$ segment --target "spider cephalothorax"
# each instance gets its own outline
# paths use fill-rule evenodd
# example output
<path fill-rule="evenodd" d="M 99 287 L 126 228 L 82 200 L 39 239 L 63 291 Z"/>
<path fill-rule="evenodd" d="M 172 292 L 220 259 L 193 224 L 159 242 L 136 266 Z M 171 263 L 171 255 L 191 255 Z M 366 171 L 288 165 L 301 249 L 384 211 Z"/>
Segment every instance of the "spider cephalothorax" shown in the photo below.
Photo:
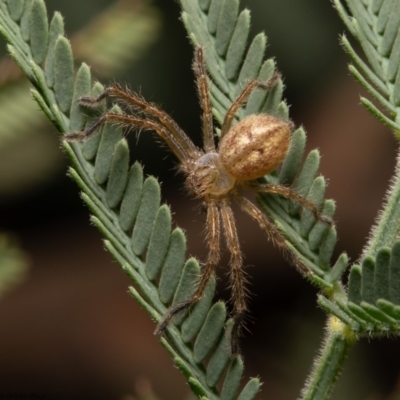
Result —
<path fill-rule="evenodd" d="M 238 111 L 247 101 L 251 93 L 257 88 L 268 90 L 276 84 L 280 77 L 276 73 L 268 82 L 249 81 L 227 111 L 221 127 L 221 138 L 217 147 L 215 143 L 215 133 L 211 108 L 208 81 L 203 55 L 203 48 L 198 46 L 195 51 L 193 66 L 202 110 L 203 150 L 196 147 L 186 134 L 170 116 L 157 106 L 145 100 L 136 94 L 116 85 L 110 86 L 97 98 L 86 97 L 80 98 L 81 104 L 88 106 L 96 105 L 106 97 L 110 97 L 118 102 L 127 112 L 119 114 L 108 111 L 91 127 L 85 131 L 67 135 L 67 140 L 81 140 L 87 138 L 107 122 L 115 123 L 130 129 L 145 129 L 153 131 L 164 141 L 180 161 L 179 169 L 186 175 L 186 187 L 191 194 L 202 200 L 207 213 L 206 224 L 208 254 L 192 297 L 170 310 L 157 328 L 156 333 L 161 334 L 173 316 L 196 303 L 202 296 L 208 282 L 220 259 L 220 236 L 223 231 L 230 255 L 230 275 L 232 311 L 234 322 L 231 334 L 231 350 L 233 354 L 238 352 L 237 344 L 246 310 L 246 279 L 243 267 L 243 262 L 233 213 L 230 204 L 232 199 L 266 231 L 270 239 L 287 253 L 292 255 L 281 232 L 270 219 L 253 203 L 241 194 L 243 190 L 278 194 L 300 203 L 304 207 L 312 210 L 317 217 L 325 221 L 330 222 L 320 216 L 314 204 L 285 186 L 261 183 L 256 180 L 277 168 L 282 162 L 288 150 L 293 126 L 291 122 L 266 114 L 251 115 L 233 125 L 234 119 Z M 293 255 L 292 259 L 297 267 L 306 269 Z"/>

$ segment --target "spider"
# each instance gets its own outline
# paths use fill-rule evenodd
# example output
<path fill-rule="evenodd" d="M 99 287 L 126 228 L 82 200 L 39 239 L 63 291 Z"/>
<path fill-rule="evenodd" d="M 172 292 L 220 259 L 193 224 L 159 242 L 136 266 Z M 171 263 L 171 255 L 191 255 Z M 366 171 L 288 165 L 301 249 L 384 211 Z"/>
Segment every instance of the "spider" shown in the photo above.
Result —
<path fill-rule="evenodd" d="M 296 266 L 311 274 L 290 251 L 283 235 L 270 218 L 242 194 L 242 190 L 277 194 L 299 203 L 303 207 L 310 209 L 320 220 L 328 221 L 319 214 L 315 205 L 288 187 L 274 184 L 261 183 L 256 180 L 277 168 L 282 162 L 289 148 L 293 127 L 292 123 L 268 114 L 256 114 L 248 116 L 234 124 L 235 117 L 239 109 L 244 106 L 252 92 L 257 88 L 269 90 L 278 82 L 280 76 L 277 72 L 266 82 L 251 80 L 245 84 L 241 92 L 228 109 L 222 124 L 219 145 L 215 144 L 215 135 L 207 74 L 202 46 L 195 48 L 193 66 L 202 112 L 203 149 L 198 148 L 172 118 L 164 111 L 154 104 L 143 99 L 139 95 L 117 85 L 111 85 L 97 97 L 82 97 L 79 102 L 85 106 L 95 106 L 104 99 L 110 97 L 122 105 L 129 113 L 118 114 L 108 111 L 84 132 L 75 132 L 66 136 L 66 140 L 73 141 L 86 139 L 108 122 L 114 123 L 130 129 L 135 128 L 153 131 L 165 142 L 180 162 L 179 169 L 185 176 L 185 185 L 190 194 L 202 200 L 206 213 L 206 239 L 208 247 L 208 254 L 204 263 L 193 295 L 186 301 L 169 310 L 154 333 L 161 336 L 174 315 L 193 305 L 201 299 L 207 284 L 220 260 L 220 239 L 222 230 L 230 255 L 230 278 L 233 325 L 230 336 L 230 349 L 232 356 L 238 353 L 238 340 L 241 334 L 247 309 L 246 276 L 243 267 L 243 259 L 231 204 L 232 199 L 261 226 L 272 241 L 289 255 Z"/>

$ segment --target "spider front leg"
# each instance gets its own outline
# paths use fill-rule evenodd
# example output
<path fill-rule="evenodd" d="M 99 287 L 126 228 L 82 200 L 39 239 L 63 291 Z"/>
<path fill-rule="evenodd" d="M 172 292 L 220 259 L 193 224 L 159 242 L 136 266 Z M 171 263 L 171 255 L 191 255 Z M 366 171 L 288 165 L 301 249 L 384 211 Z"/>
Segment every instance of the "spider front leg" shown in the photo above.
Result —
<path fill-rule="evenodd" d="M 87 139 L 107 123 L 113 123 L 128 129 L 141 128 L 151 130 L 157 133 L 159 137 L 163 140 L 177 157 L 183 165 L 194 157 L 194 153 L 185 146 L 182 145 L 182 141 L 179 140 L 161 124 L 151 119 L 147 119 L 140 117 L 123 114 L 118 114 L 110 112 L 102 115 L 93 125 L 83 132 L 76 132 L 68 134 L 64 136 L 65 140 L 70 141 L 81 141 Z M 196 149 L 196 155 L 199 150 Z"/>
<path fill-rule="evenodd" d="M 221 137 L 223 137 L 230 129 L 234 118 L 236 114 L 241 107 L 245 105 L 251 94 L 254 90 L 258 88 L 263 89 L 268 91 L 274 87 L 278 82 L 281 76 L 279 73 L 275 73 L 269 80 L 265 82 L 261 82 L 256 80 L 250 80 L 243 89 L 236 99 L 231 105 L 226 114 L 221 128 Z"/>
<path fill-rule="evenodd" d="M 192 306 L 201 299 L 205 291 L 207 284 L 215 270 L 220 258 L 220 217 L 218 207 L 215 201 L 211 201 L 205 204 L 207 208 L 207 216 L 206 225 L 207 235 L 206 239 L 208 244 L 208 255 L 207 259 L 196 284 L 196 288 L 192 297 L 170 309 L 164 318 L 157 327 L 154 333 L 158 336 L 162 335 L 168 325 L 173 317 L 182 311 Z"/>
<path fill-rule="evenodd" d="M 102 93 L 96 97 L 84 96 L 80 98 L 80 103 L 85 106 L 89 107 L 93 107 L 100 103 L 104 99 L 110 98 L 114 100 L 128 111 L 132 109 L 140 111 L 146 115 L 156 119 L 156 121 L 165 127 L 170 133 L 176 137 L 176 139 L 186 143 L 183 144 L 195 151 L 195 147 L 185 133 L 173 119 L 173 118 L 155 104 L 147 101 L 137 94 L 127 88 L 123 88 L 119 85 L 111 85 Z"/>
<path fill-rule="evenodd" d="M 175 121 L 164 111 L 156 105 L 145 100 L 138 95 L 127 88 L 123 88 L 118 85 L 111 85 L 102 93 L 96 97 L 84 96 L 80 98 L 80 102 L 83 106 L 90 107 L 94 107 L 99 104 L 102 100 L 109 98 L 113 99 L 124 108 L 127 112 L 122 119 L 114 118 L 115 113 L 109 112 L 105 114 L 90 128 L 84 132 L 73 133 L 66 136 L 67 141 L 82 140 L 88 137 L 108 120 L 123 125 L 128 128 L 135 127 L 135 121 L 139 121 L 136 126 L 153 130 L 165 141 L 181 162 L 199 155 L 199 150 Z M 140 111 L 143 116 L 138 117 L 134 115 L 130 116 L 128 112 L 133 110 Z M 148 121 L 148 124 L 141 122 L 142 121 Z M 131 122 L 127 119 L 131 118 Z"/>
<path fill-rule="evenodd" d="M 203 48 L 199 45 L 195 50 L 193 65 L 193 69 L 196 77 L 197 88 L 202 110 L 202 121 L 203 143 L 204 150 L 207 152 L 211 152 L 216 150 L 215 146 L 214 137 L 213 120 L 208 83 L 208 79 L 204 59 Z"/>

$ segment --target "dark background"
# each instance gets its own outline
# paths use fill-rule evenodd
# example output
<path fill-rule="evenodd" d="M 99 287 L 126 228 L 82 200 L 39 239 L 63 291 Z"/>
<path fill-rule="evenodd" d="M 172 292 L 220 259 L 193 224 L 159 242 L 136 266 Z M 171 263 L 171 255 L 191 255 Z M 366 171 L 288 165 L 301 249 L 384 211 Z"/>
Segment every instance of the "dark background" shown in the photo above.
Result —
<path fill-rule="evenodd" d="M 15 235 L 29 259 L 29 273 L 22 283 L 0 299 L 0 399 L 15 393 L 30 398 L 122 399 L 141 390 L 150 382 L 159 399 L 186 399 L 189 393 L 186 383 L 152 333 L 156 325 L 126 292 L 130 282 L 119 267 L 103 249 L 100 234 L 89 223 L 89 214 L 79 197 L 76 185 L 66 176 L 67 160 L 59 148 L 57 134 L 48 123 L 42 134 L 50 137 L 50 151 L 54 152 L 54 166 L 39 183 L 14 191 L 3 190 L 0 180 L 0 230 Z M 308 133 L 308 150 L 318 147 L 322 155 L 321 172 L 328 180 L 327 197 L 337 201 L 336 221 L 339 239 L 336 255 L 345 250 L 353 261 L 357 260 L 377 214 L 395 164 L 396 143 L 390 132 L 374 120 L 359 104 L 360 87 L 349 76 L 346 65 L 349 61 L 339 45 L 339 36 L 345 29 L 328 0 L 248 0 L 241 3 L 252 11 L 252 32 L 266 31 L 269 41 L 267 55 L 275 57 L 286 84 L 285 94 L 295 125 L 304 125 Z M 238 211 L 237 224 L 251 283 L 251 323 L 242 344 L 247 376 L 259 376 L 264 383 L 260 399 L 291 400 L 298 396 L 324 334 L 325 315 L 316 305 L 316 290 L 303 280 L 295 270 L 284 262 L 280 253 L 271 247 L 255 223 Z M 158 39 L 140 59 L 115 78 L 141 91 L 145 98 L 162 105 L 198 144 L 200 135 L 199 111 L 191 69 L 192 50 L 179 17 L 179 6 L 174 0 L 159 0 L 152 2 L 162 15 L 162 30 Z M 399 343 L 392 338 L 372 341 L 362 340 L 352 351 L 334 398 L 339 399 L 388 399 L 395 389 L 399 371 Z M 205 252 L 203 237 L 204 218 L 182 188 L 182 179 L 174 173 L 174 159 L 150 137 L 142 137 L 137 145 L 133 139 L 132 156 L 145 164 L 145 173 L 157 176 L 162 183 L 163 200 L 171 205 L 176 224 L 187 232 L 189 254 L 204 260 Z M 46 0 L 49 16 L 57 9 L 65 16 L 67 36 L 84 26 L 90 18 L 112 2 L 104 0 Z M 226 256 L 220 266 L 219 297 L 228 298 L 225 288 Z"/>

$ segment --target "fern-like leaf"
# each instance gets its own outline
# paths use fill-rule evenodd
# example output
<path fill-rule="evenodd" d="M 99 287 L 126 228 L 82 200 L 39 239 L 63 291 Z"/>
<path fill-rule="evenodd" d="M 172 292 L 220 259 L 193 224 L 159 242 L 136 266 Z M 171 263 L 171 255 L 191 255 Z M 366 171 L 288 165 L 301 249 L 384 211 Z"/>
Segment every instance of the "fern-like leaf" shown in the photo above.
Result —
<path fill-rule="evenodd" d="M 105 246 L 135 283 L 130 292 L 155 320 L 159 321 L 169 308 L 187 296 L 200 269 L 196 259 L 185 260 L 186 247 L 183 232 L 178 228 L 171 231 L 171 217 L 168 207 L 160 204 L 160 189 L 156 180 L 150 176 L 143 181 L 143 172 L 138 164 L 129 167 L 129 150 L 120 130 L 108 125 L 102 132 L 83 143 L 62 143 L 73 164 L 68 172 L 81 188 L 83 199 L 91 210 L 93 223 L 105 236 Z M 62 133 L 80 130 L 93 122 L 94 115 L 85 119 L 79 107 L 79 96 L 97 95 L 101 90 L 100 84 L 91 85 L 90 69 L 83 63 L 74 78 L 72 51 L 68 40 L 63 36 L 59 16 L 55 15 L 49 25 L 43 0 L 25 1 L 21 12 L 13 1 L 0 0 L 0 30 L 9 43 L 8 50 L 34 86 L 31 94 L 45 114 Z M 264 61 L 264 53 L 267 39 L 263 33 L 259 34 L 247 45 L 251 14 L 246 10 L 239 12 L 239 0 L 182 0 L 182 18 L 194 43 L 200 43 L 204 46 L 210 81 L 213 110 L 216 119 L 221 122 L 229 106 L 248 79 L 266 80 L 274 74 L 275 65 L 272 59 Z M 212 305 L 215 283 L 213 279 L 209 282 L 206 294 L 190 314 L 177 316 L 167 329 L 167 336 L 161 340 L 197 396 L 209 399 L 253 399 L 260 387 L 258 379 L 251 379 L 239 395 L 238 390 L 244 364 L 239 356 L 230 361 L 226 349 L 226 331 L 232 322 L 226 319 L 225 304 L 218 302 Z M 329 265 L 336 239 L 336 230 L 316 220 L 314 216 L 278 196 L 264 195 L 259 198 L 260 207 L 270 216 L 285 235 L 292 252 L 313 272 L 307 277 L 322 289 L 326 295 L 333 298 L 342 293 L 339 279 L 347 264 L 347 256 L 341 255 L 332 269 Z M 327 216 L 334 216 L 334 202 L 324 199 L 325 181 L 318 175 L 319 153 L 315 151 L 310 152 L 301 168 L 305 139 L 304 129 L 294 131 L 291 147 L 279 174 L 275 173 L 264 179 L 289 185 L 293 183 L 296 190 L 320 206 Z M 288 107 L 282 100 L 283 85 L 280 80 L 271 92 L 255 91 L 244 108 L 238 114 L 238 119 L 261 110 L 288 120 Z M 220 393 L 215 386 L 220 384 L 222 388 Z"/>
<path fill-rule="evenodd" d="M 140 7 L 127 6 L 124 2 L 115 2 L 97 15 L 82 29 L 72 35 L 71 42 L 74 53 L 74 59 L 84 60 L 94 68 L 97 74 L 103 77 L 115 76 L 134 61 L 140 57 L 143 53 L 158 37 L 160 22 L 160 17 L 156 9 L 145 1 Z M 0 129 L 0 146 L 9 142 L 21 140 L 21 136 L 27 136 L 31 139 L 32 132 L 37 131 L 44 126 L 44 119 L 42 114 L 37 112 L 37 106 L 31 100 L 21 71 L 7 55 L 0 62 L 0 85 L 2 89 L 0 93 L 0 118 L 2 122 Z M 53 48 L 59 35 L 64 35 L 64 22 L 61 14 L 56 13 L 48 29 L 48 47 Z M 24 1 L 17 0 L 9 2 L 10 14 L 14 21 L 19 21 L 24 10 Z M 48 52 L 44 68 L 47 82 L 52 87 L 54 77 L 53 52 Z"/>
<path fill-rule="evenodd" d="M 366 98 L 361 97 L 361 101 L 372 114 L 392 129 L 398 134 L 400 130 L 400 77 L 398 73 L 400 66 L 400 33 L 399 29 L 400 23 L 400 2 L 396 0 L 392 1 L 373 1 L 361 2 L 357 0 L 346 0 L 347 7 L 339 0 L 333 1 L 341 17 L 352 35 L 360 44 L 365 55 L 366 61 L 359 57 L 346 37 L 342 35 L 342 45 L 355 63 L 348 68 L 352 74 L 367 90 L 374 98 L 379 105 L 378 107 Z"/>
<path fill-rule="evenodd" d="M 319 299 L 321 306 L 345 323 L 358 335 L 386 334 L 399 334 L 400 328 L 400 242 L 396 242 L 392 249 L 386 248 L 381 248 L 375 257 L 368 256 L 363 259 L 361 265 L 353 265 L 350 271 L 348 287 L 348 301 L 337 301 L 335 305 L 321 295 Z"/>
<path fill-rule="evenodd" d="M 140 290 L 130 287 L 131 293 L 156 321 L 160 320 L 170 306 L 188 295 L 188 288 L 192 287 L 200 269 L 197 261 L 193 258 L 185 262 L 185 237 L 179 227 L 171 231 L 171 218 L 169 208 L 160 204 L 160 187 L 152 176 L 144 180 L 141 166 L 136 163 L 129 168 L 129 150 L 120 130 L 107 126 L 101 134 L 83 143 L 62 143 L 73 164 L 68 173 L 82 189 L 82 197 L 92 212 L 91 220 L 105 236 L 105 245 Z M 47 27 L 47 16 L 43 0 L 25 1 L 22 14 L 14 20 L 9 13 L 17 14 L 13 8 L 15 4 L 2 0 L 0 4 L 0 30 L 9 43 L 9 52 L 36 88 L 31 91 L 33 97 L 46 115 L 60 131 L 66 133 L 84 128 L 85 124 L 91 124 L 94 116 L 86 119 L 80 111 L 79 98 L 83 95 L 96 95 L 102 88 L 96 83 L 92 88 L 89 68 L 84 63 L 79 69 L 74 80 L 72 51 L 69 42 L 60 32 L 57 13 Z M 206 290 L 206 294 L 190 314 L 180 316 L 167 328 L 167 337 L 160 340 L 172 355 L 176 364 L 187 377 L 191 387 L 198 395 L 208 399 L 236 398 L 243 369 L 243 364 L 239 357 L 231 363 L 226 348 L 225 322 L 226 318 L 225 304 L 219 302 L 211 306 L 215 288 L 215 279 L 211 279 Z M 258 379 L 252 379 L 240 395 L 242 399 L 252 399 L 260 386 Z M 35 36 L 41 40 L 35 39 L 34 50 L 25 41 Z M 220 395 L 215 387 L 223 379 L 223 388 Z M 53 67 L 44 68 L 38 63 L 44 60 Z M 215 361 L 202 365 L 205 357 Z M 54 41 L 54 30 L 59 34 Z M 147 251 L 147 260 L 141 255 Z"/>
<path fill-rule="evenodd" d="M 369 335 L 387 333 L 400 334 L 399 318 L 395 311 L 399 305 L 398 295 L 400 288 L 398 283 L 399 247 L 398 238 L 400 226 L 400 209 L 399 205 L 400 187 L 400 168 L 397 166 L 384 209 L 372 230 L 371 235 L 358 264 L 351 266 L 348 288 L 348 301 L 339 301 L 334 305 L 321 296 L 319 300 L 323 307 L 333 313 L 360 335 L 365 334 Z M 342 45 L 355 64 L 348 66 L 353 76 L 368 90 L 378 105 L 361 96 L 361 101 L 371 113 L 392 129 L 398 137 L 400 124 L 399 114 L 400 60 L 400 0 L 366 1 L 346 0 L 347 9 L 340 0 L 334 0 L 335 6 L 351 34 L 360 44 L 365 56 L 366 62 L 358 55 L 346 37 L 342 36 Z"/>

